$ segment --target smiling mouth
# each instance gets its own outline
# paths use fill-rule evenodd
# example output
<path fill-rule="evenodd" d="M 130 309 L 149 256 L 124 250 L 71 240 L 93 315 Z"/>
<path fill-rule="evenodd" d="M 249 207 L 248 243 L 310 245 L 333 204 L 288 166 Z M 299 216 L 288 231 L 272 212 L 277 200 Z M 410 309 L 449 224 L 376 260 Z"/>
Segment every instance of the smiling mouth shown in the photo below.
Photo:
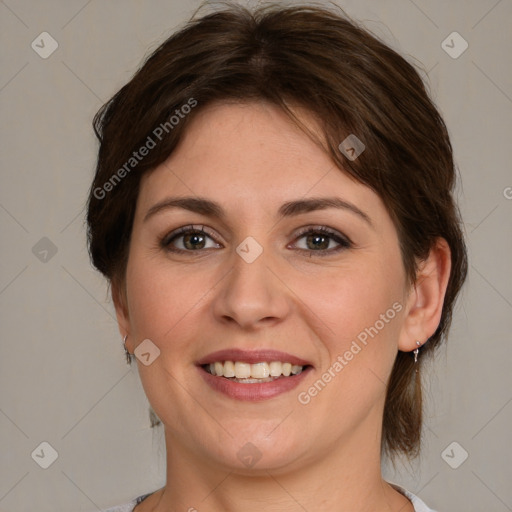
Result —
<path fill-rule="evenodd" d="M 274 361 L 267 362 L 249 363 L 238 361 L 218 361 L 218 362 L 202 365 L 202 368 L 208 373 L 214 376 L 221 377 L 234 382 L 250 384 L 257 383 L 271 382 L 275 380 L 292 377 L 301 373 L 311 365 L 294 365 L 288 362 Z"/>

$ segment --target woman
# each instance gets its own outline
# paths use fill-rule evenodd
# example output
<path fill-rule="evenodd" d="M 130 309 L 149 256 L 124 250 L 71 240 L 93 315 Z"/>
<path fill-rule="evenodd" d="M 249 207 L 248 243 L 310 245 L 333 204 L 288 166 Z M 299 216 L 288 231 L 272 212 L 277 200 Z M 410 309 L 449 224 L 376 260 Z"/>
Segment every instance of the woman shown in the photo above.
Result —
<path fill-rule="evenodd" d="M 466 255 L 458 210 L 452 196 L 456 178 L 448 133 L 417 72 L 403 58 L 341 13 L 321 8 L 270 6 L 251 11 L 235 5 L 194 20 L 162 44 L 147 60 L 134 77 L 96 114 L 95 129 L 101 145 L 88 207 L 89 244 L 92 261 L 110 282 L 119 325 L 127 354 L 135 354 L 144 392 L 165 430 L 167 457 L 166 486 L 111 511 L 237 511 L 241 510 L 410 512 L 430 510 L 418 497 L 381 477 L 381 456 L 419 455 L 422 418 L 421 368 L 447 334 L 454 302 L 466 276 Z"/>

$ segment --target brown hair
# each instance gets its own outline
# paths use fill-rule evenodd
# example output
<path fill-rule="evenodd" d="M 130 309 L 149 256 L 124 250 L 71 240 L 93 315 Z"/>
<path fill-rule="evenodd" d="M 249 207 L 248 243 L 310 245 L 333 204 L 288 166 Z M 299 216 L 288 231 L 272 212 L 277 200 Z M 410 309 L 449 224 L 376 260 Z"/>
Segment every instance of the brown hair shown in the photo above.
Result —
<path fill-rule="evenodd" d="M 426 258 L 438 237 L 444 238 L 450 246 L 452 267 L 440 322 L 436 331 L 422 348 L 418 364 L 435 349 L 446 335 L 451 321 L 453 304 L 467 274 L 467 259 L 459 212 L 452 196 L 456 179 L 451 145 L 446 127 L 415 68 L 402 57 L 343 13 L 322 7 L 268 5 L 252 10 L 229 4 L 221 10 L 190 21 L 184 28 L 171 36 L 148 57 L 139 70 L 96 114 L 93 126 L 100 143 L 96 172 L 88 201 L 88 241 L 92 262 L 112 283 L 123 285 L 131 232 L 141 176 L 166 160 L 173 151 L 193 117 L 206 105 L 219 100 L 250 101 L 268 101 L 280 107 L 297 123 L 291 104 L 303 106 L 319 121 L 325 138 L 322 144 L 339 168 L 376 192 L 382 199 L 397 229 L 404 266 L 409 284 L 414 285 L 418 262 Z M 420 376 L 415 370 L 412 354 L 399 351 L 389 380 L 383 420 L 382 449 L 391 456 L 401 452 L 412 458 L 419 454 L 422 420 L 422 394 Z M 346 157 L 338 146 L 351 133 L 365 143 L 365 151 L 355 160 Z M 139 148 L 152 146 L 140 159 Z"/>

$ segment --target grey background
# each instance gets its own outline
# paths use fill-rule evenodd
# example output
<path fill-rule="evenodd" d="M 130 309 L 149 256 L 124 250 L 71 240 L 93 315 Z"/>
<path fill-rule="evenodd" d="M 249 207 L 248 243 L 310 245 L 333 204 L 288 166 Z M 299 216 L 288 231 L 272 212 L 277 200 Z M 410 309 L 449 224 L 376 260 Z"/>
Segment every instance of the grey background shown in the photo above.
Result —
<path fill-rule="evenodd" d="M 83 209 L 94 166 L 96 143 L 91 127 L 92 116 L 104 101 L 129 79 L 144 56 L 190 16 L 199 3 L 185 0 L 78 0 L 68 1 L 0 0 L 1 55 L 0 110 L 2 114 L 0 216 L 2 247 L 0 266 L 1 353 L 0 358 L 0 512 L 97 511 L 129 500 L 137 495 L 157 489 L 165 483 L 165 460 L 162 430 L 150 429 L 147 402 L 135 367 L 127 367 L 105 282 L 90 266 L 86 250 Z M 510 272 L 512 191 L 510 152 L 512 127 L 511 0 L 435 1 L 406 0 L 362 1 L 338 0 L 339 5 L 409 59 L 423 66 L 430 90 L 448 125 L 462 181 L 458 196 L 465 223 L 470 259 L 469 279 L 456 311 L 450 341 L 433 366 L 429 380 L 424 452 L 421 461 L 406 465 L 397 474 L 387 468 L 386 477 L 411 489 L 438 511 L 501 512 L 512 510 L 511 449 L 512 389 L 510 376 L 512 285 Z M 42 31 L 48 31 L 60 46 L 51 56 L 43 60 L 30 46 Z M 30 455 L 45 440 L 59 453 L 56 461 L 44 471 Z M 455 30 L 470 44 L 461 56 L 453 60 L 440 45 Z M 463 448 L 470 455 L 456 470 L 449 466 L 441 454 L 454 440 L 461 446 L 447 451 L 452 464 L 460 462 Z"/>

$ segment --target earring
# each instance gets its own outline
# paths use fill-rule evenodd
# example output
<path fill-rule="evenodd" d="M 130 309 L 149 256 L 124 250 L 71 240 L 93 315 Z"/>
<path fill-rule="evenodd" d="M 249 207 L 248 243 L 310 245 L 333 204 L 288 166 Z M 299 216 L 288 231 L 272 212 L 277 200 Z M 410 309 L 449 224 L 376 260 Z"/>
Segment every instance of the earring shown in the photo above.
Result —
<path fill-rule="evenodd" d="M 131 364 L 131 355 L 126 347 L 126 341 L 128 337 L 128 335 L 125 335 L 123 339 L 123 349 L 124 347 L 125 355 L 127 360 L 127 364 Z"/>
<path fill-rule="evenodd" d="M 422 344 L 418 341 L 416 341 L 418 348 L 417 348 L 413 351 L 414 355 L 414 363 L 417 363 L 418 358 L 419 348 L 421 345 Z"/>

